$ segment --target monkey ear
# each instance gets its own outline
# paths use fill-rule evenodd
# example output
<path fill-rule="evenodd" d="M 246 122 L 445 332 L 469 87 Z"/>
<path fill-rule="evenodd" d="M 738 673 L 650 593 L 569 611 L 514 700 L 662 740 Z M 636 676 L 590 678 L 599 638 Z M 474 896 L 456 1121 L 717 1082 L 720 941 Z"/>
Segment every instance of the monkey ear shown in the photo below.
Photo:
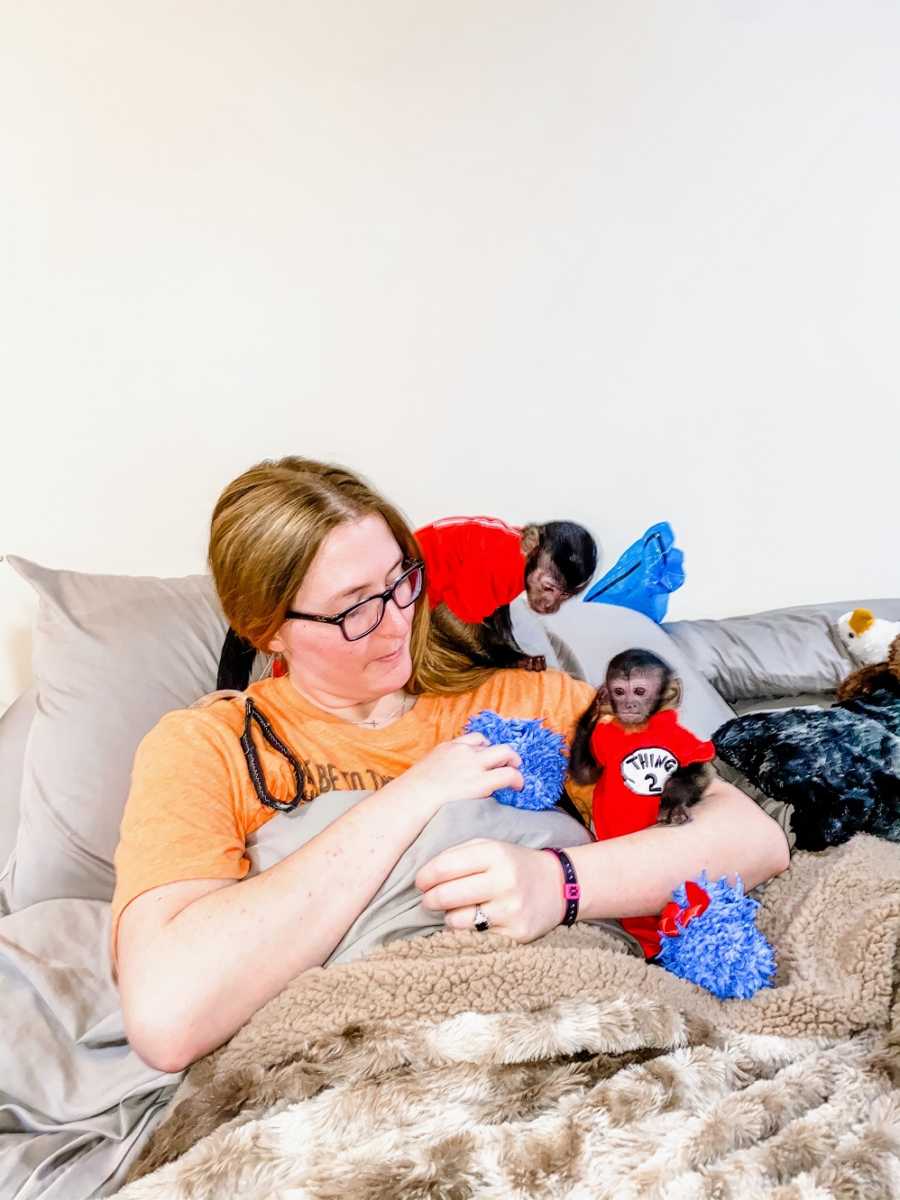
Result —
<path fill-rule="evenodd" d="M 683 700 L 683 691 L 681 681 L 678 676 L 672 676 L 669 692 L 671 696 L 670 706 L 673 708 L 680 708 Z"/>
<path fill-rule="evenodd" d="M 534 525 L 529 525 L 524 528 L 521 539 L 521 548 L 523 553 L 527 558 L 537 547 L 540 540 L 540 535 L 539 528 Z"/>
<path fill-rule="evenodd" d="M 610 706 L 610 698 L 608 689 L 605 683 L 597 689 L 596 702 L 601 706 Z"/>

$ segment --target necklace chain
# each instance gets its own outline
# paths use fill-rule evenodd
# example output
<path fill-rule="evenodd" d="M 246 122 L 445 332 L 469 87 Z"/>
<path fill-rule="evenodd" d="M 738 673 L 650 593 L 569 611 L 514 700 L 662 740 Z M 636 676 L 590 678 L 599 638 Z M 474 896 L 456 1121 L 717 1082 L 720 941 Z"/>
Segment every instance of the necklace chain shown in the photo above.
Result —
<path fill-rule="evenodd" d="M 385 726 L 402 717 L 410 707 L 410 702 L 415 699 L 404 692 L 399 706 L 395 711 L 388 715 L 374 720 L 370 719 L 366 720 L 351 721 L 352 724 L 377 729 Z"/>

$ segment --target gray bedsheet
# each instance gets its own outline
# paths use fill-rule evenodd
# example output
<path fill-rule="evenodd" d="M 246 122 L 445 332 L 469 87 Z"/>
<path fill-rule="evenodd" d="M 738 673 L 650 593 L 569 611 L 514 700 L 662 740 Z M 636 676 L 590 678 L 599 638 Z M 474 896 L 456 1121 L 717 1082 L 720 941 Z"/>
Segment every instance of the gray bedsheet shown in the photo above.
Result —
<path fill-rule="evenodd" d="M 4 1033 L 0 1045 L 0 1195 L 6 1200 L 73 1200 L 109 1194 L 120 1187 L 130 1163 L 175 1090 L 180 1075 L 166 1075 L 148 1068 L 127 1045 L 107 951 L 111 907 L 106 902 L 83 900 L 49 900 L 0 919 L 0 1014 Z"/>
<path fill-rule="evenodd" d="M 182 1076 L 162 1074 L 147 1067 L 127 1045 L 108 958 L 110 905 L 95 900 L 51 900 L 0 919 L 0 1015 L 4 1034 L 0 1049 L 0 1196 L 5 1200 L 79 1200 L 111 1194 L 121 1186 L 130 1164 L 164 1111 Z M 328 961 L 347 961 L 397 937 L 411 937 L 442 927 L 442 915 L 423 910 L 413 880 L 420 866 L 443 849 L 473 837 L 491 837 L 532 846 L 578 844 L 590 839 L 579 824 L 561 812 L 525 813 L 485 800 L 446 804 L 396 866 L 363 915 L 354 924 Z M 266 869 L 306 842 L 360 799 L 361 793 L 331 792 L 291 817 L 280 815 L 265 825 L 248 849 L 254 872 Z M 622 938 L 631 941 L 616 923 L 609 924 Z"/>
<path fill-rule="evenodd" d="M 533 847 L 580 845 L 591 840 L 587 830 L 560 810 L 536 812 L 515 809 L 490 799 L 451 802 L 443 806 L 396 865 L 375 896 L 327 960 L 328 965 L 351 961 L 392 940 L 424 934 L 443 928 L 443 914 L 424 909 L 413 880 L 421 867 L 443 850 L 474 837 L 485 837 Z M 268 868 L 314 836 L 369 792 L 335 791 L 321 795 L 312 805 L 268 822 L 247 844 L 252 873 Z M 617 922 L 603 922 L 627 942 L 632 941 Z"/>

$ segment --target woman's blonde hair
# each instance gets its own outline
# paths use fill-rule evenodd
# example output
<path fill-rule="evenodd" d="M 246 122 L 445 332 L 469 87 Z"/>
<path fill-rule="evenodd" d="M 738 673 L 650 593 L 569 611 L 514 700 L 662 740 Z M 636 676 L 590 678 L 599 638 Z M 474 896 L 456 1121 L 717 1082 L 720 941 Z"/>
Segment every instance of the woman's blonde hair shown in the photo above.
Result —
<path fill-rule="evenodd" d="M 284 621 L 286 613 L 326 535 L 339 524 L 375 513 L 384 519 L 405 556 L 411 560 L 420 557 L 415 537 L 401 514 L 362 479 L 339 466 L 293 456 L 266 461 L 249 468 L 225 488 L 215 506 L 210 530 L 209 562 L 224 614 L 235 632 L 265 652 Z M 473 689 L 494 671 L 473 661 L 432 625 L 425 592 L 416 604 L 411 635 L 412 674 L 407 685 L 409 691 L 454 694 Z"/>

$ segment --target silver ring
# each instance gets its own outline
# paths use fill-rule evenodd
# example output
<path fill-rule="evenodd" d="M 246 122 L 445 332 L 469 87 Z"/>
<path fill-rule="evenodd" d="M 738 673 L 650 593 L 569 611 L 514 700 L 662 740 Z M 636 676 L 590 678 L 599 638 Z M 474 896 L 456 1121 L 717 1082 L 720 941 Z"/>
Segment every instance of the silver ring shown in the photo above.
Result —
<path fill-rule="evenodd" d="M 474 912 L 474 929 L 479 932 L 483 932 L 488 930 L 490 926 L 490 922 L 482 907 L 476 904 Z"/>

